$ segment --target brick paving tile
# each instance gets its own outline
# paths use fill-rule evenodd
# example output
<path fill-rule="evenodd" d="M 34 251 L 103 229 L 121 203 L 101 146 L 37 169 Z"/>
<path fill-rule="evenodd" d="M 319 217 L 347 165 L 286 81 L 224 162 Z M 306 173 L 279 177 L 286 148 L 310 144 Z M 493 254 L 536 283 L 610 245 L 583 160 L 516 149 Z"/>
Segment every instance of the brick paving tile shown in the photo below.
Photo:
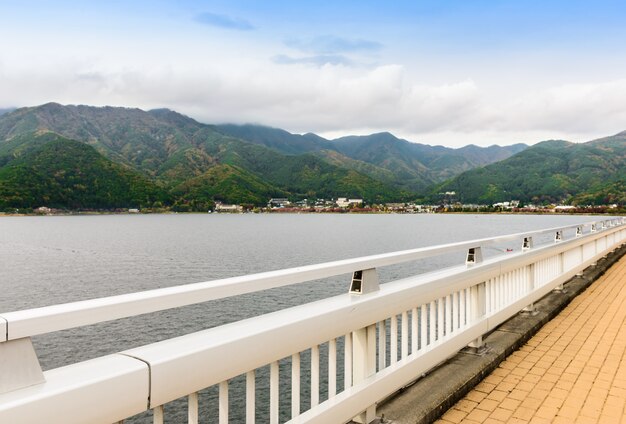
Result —
<path fill-rule="evenodd" d="M 497 401 L 501 401 L 505 399 L 507 396 L 509 392 L 508 391 L 494 390 L 487 397 L 487 399 L 492 399 Z"/>
<path fill-rule="evenodd" d="M 564 406 L 559 409 L 557 416 L 563 417 L 572 420 L 577 417 L 580 409 L 574 407 Z"/>
<path fill-rule="evenodd" d="M 499 403 L 500 402 L 490 399 L 485 399 L 476 406 L 476 409 L 478 409 L 490 412 L 494 410 L 498 407 Z"/>
<path fill-rule="evenodd" d="M 491 417 L 489 417 L 482 423 L 485 424 L 503 424 L 503 421 L 495 419 Z"/>
<path fill-rule="evenodd" d="M 520 401 L 513 399 L 508 398 L 504 400 L 499 404 L 499 408 L 503 408 L 514 412 L 521 403 Z"/>
<path fill-rule="evenodd" d="M 521 406 L 527 408 L 534 410 L 536 410 L 541 406 L 542 400 L 531 398 L 527 398 L 521 402 Z"/>
<path fill-rule="evenodd" d="M 460 401 L 453 407 L 456 409 L 463 411 L 467 413 L 471 412 L 478 404 L 477 402 L 472 401 L 465 399 L 464 399 Z"/>
<path fill-rule="evenodd" d="M 584 292 L 576 298 L 554 319 L 545 325 L 539 332 L 505 360 L 470 393 L 442 416 L 441 423 L 530 423 L 534 424 L 551 423 L 609 423 L 626 422 L 626 258 L 625 256 Z"/>
<path fill-rule="evenodd" d="M 528 408 L 523 406 L 519 406 L 513 413 L 511 417 L 526 420 L 530 420 L 533 416 L 536 410 L 535 408 Z"/>
<path fill-rule="evenodd" d="M 489 383 L 488 383 L 484 381 L 480 383 L 474 388 L 474 390 L 488 394 L 494 390 L 496 386 L 495 384 Z"/>
<path fill-rule="evenodd" d="M 487 395 L 486 393 L 474 390 L 472 391 L 466 395 L 466 399 L 476 402 L 480 403 Z"/>
<path fill-rule="evenodd" d="M 514 411 L 502 408 L 497 408 L 490 414 L 490 418 L 492 418 L 505 422 L 511 417 Z"/>
<path fill-rule="evenodd" d="M 474 420 L 479 422 L 483 422 L 489 415 L 489 412 L 484 410 L 474 409 L 468 414 L 467 419 L 470 420 Z"/>
<path fill-rule="evenodd" d="M 442 419 L 448 422 L 455 423 L 461 423 L 463 420 L 467 415 L 467 413 L 453 408 L 446 412 L 441 418 Z"/>
<path fill-rule="evenodd" d="M 530 421 L 521 419 L 513 417 L 509 419 L 507 423 L 510 424 L 526 424 Z"/>

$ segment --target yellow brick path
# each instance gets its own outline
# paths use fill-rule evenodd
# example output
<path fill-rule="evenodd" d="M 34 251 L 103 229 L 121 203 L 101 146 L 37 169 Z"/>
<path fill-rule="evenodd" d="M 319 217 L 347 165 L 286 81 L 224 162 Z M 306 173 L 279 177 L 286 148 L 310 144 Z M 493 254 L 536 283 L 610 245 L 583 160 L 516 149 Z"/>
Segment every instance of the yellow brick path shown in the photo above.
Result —
<path fill-rule="evenodd" d="M 442 416 L 439 423 L 626 423 L 626 258 L 625 256 L 582 294 L 573 300 L 558 316 L 548 323 L 530 340 L 521 348 L 510 356 L 467 395 Z"/>

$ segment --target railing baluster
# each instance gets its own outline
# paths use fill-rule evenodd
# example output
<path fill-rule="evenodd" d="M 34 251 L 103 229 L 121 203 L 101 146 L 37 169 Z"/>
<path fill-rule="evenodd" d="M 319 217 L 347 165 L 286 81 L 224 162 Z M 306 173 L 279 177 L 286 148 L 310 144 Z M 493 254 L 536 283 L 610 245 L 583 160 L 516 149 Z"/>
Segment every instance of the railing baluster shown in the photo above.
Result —
<path fill-rule="evenodd" d="M 164 420 L 164 412 L 163 405 L 158 405 L 160 406 L 157 406 L 152 409 L 153 415 L 153 424 L 163 424 Z"/>
<path fill-rule="evenodd" d="M 352 355 L 352 333 L 345 334 L 344 343 L 344 390 L 352 386 Z"/>
<path fill-rule="evenodd" d="M 409 327 L 408 318 L 408 311 L 403 311 L 401 315 L 402 322 L 401 333 L 401 358 L 403 359 L 408 356 L 408 348 L 409 344 L 408 335 L 408 325 Z"/>
<path fill-rule="evenodd" d="M 438 299 L 437 304 L 437 340 L 439 341 L 443 338 L 444 330 L 444 298 L 443 297 Z"/>
<path fill-rule="evenodd" d="M 464 328 L 465 324 L 466 304 L 466 302 L 465 289 L 463 289 L 459 291 L 459 328 Z"/>
<path fill-rule="evenodd" d="M 398 359 L 398 330 L 397 315 L 391 315 L 390 324 L 390 363 L 395 364 Z"/>
<path fill-rule="evenodd" d="M 446 302 L 445 306 L 446 310 L 445 312 L 446 324 L 446 336 L 450 337 L 449 336 L 452 331 L 452 296 L 447 294 L 446 298 Z"/>
<path fill-rule="evenodd" d="M 329 342 L 328 349 L 328 399 L 336 395 L 337 381 L 337 344 L 336 339 L 332 338 Z"/>
<path fill-rule="evenodd" d="M 292 355 L 291 382 L 292 386 L 291 391 L 291 414 L 292 418 L 297 417 L 300 413 L 300 404 L 301 382 L 301 356 L 299 352 Z"/>
<path fill-rule="evenodd" d="M 279 361 L 273 361 L 270 366 L 270 424 L 278 424 L 279 420 Z"/>
<path fill-rule="evenodd" d="M 320 367 L 320 350 L 319 345 L 314 345 L 311 349 L 311 407 L 317 406 L 319 403 L 319 389 Z"/>
<path fill-rule="evenodd" d="M 418 311 L 417 307 L 412 309 L 411 316 L 411 354 L 415 354 L 418 349 L 418 336 L 419 332 L 418 321 Z"/>
<path fill-rule="evenodd" d="M 459 329 L 459 292 L 454 292 L 452 295 L 452 331 L 458 331 Z"/>
<path fill-rule="evenodd" d="M 427 344 L 427 335 L 428 331 L 427 320 L 428 322 L 427 313 L 427 305 L 423 303 L 420 307 L 420 349 L 424 349 Z"/>
<path fill-rule="evenodd" d="M 429 311 L 429 345 L 431 345 L 435 342 L 436 324 L 436 304 L 435 300 L 430 302 Z"/>
<path fill-rule="evenodd" d="M 255 374 L 255 370 L 253 370 L 246 373 L 246 424 L 254 424 L 255 422 L 256 389 Z"/>
<path fill-rule="evenodd" d="M 229 404 L 228 381 L 224 381 L 219 384 L 219 424 L 228 424 L 229 418 Z"/>
<path fill-rule="evenodd" d="M 387 338 L 386 323 L 386 319 L 378 323 L 379 334 L 378 337 L 378 369 L 379 371 L 383 369 L 387 366 L 386 360 L 387 346 Z"/>
<path fill-rule="evenodd" d="M 196 392 L 188 395 L 188 424 L 198 424 L 198 393 Z M 219 422 L 222 423 L 221 417 Z M 228 420 L 226 419 L 225 424 Z M 221 393 L 221 386 L 220 391 Z"/>

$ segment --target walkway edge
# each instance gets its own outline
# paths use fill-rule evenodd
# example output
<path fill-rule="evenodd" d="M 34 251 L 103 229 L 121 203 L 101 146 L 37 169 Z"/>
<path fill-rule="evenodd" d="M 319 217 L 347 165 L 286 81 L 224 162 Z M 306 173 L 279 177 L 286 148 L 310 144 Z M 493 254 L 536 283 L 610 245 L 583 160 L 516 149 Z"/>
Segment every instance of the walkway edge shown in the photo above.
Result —
<path fill-rule="evenodd" d="M 471 355 L 467 353 L 458 353 L 427 375 L 380 403 L 377 408 L 378 415 L 384 419 L 383 423 L 404 424 L 432 423 L 467 394 L 503 361 L 539 331 L 541 327 L 561 312 L 573 299 L 584 291 L 626 253 L 626 243 L 599 261 L 595 266 L 588 267 L 581 276 L 577 276 L 565 283 L 565 292 L 552 292 L 535 304 L 539 312 L 535 315 L 527 315 L 517 314 L 488 335 L 485 339 L 490 351 L 482 356 Z"/>

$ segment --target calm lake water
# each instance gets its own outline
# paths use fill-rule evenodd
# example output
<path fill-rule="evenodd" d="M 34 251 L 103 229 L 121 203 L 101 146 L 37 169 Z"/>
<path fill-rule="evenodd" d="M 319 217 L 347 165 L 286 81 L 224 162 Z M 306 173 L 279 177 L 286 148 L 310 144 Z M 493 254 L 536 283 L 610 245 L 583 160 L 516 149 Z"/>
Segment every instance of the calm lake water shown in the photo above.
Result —
<path fill-rule="evenodd" d="M 472 215 L 383 215 L 315 214 L 173 215 L 128 215 L 21 217 L 0 217 L 0 311 L 10 311 L 196 282 L 393 251 L 591 221 L 595 217 L 585 216 Z M 49 369 L 300 304 L 346 292 L 350 276 L 341 277 L 272 290 L 35 337 L 34 341 L 43 369 Z M 418 272 L 423 272 L 464 261 L 462 254 L 382 269 L 380 275 L 382 283 Z M 488 256 L 510 247 L 517 250 L 520 246 L 503 246 L 485 251 Z M 182 418 L 179 411 L 173 411 L 168 422 L 177 422 Z M 215 416 L 204 417 L 204 422 L 215 422 Z M 265 421 L 260 412 L 259 422 Z M 230 422 L 237 422 L 237 414 Z"/>

